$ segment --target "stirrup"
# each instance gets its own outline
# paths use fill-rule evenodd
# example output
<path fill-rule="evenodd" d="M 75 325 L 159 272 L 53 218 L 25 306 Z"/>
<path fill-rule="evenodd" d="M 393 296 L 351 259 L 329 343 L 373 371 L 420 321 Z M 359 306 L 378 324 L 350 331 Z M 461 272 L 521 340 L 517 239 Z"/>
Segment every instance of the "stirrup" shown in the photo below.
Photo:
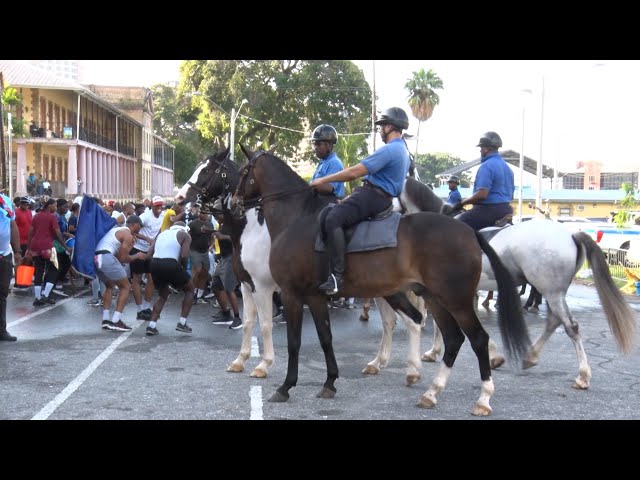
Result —
<path fill-rule="evenodd" d="M 319 290 L 323 291 L 327 296 L 335 295 L 338 291 L 339 287 L 338 285 L 338 281 L 335 275 L 331 274 L 327 281 L 319 286 Z"/>

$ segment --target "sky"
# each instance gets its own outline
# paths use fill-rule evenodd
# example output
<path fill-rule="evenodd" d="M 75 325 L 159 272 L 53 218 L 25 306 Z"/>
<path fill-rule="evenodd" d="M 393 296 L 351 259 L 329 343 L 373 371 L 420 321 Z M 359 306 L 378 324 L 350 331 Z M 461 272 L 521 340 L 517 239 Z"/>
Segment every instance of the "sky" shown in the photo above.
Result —
<path fill-rule="evenodd" d="M 396 105 L 406 110 L 410 120 L 408 134 L 417 134 L 418 122 L 412 115 L 407 102 L 408 91 L 403 86 L 418 69 L 432 70 L 443 80 L 444 88 L 438 91 L 440 101 L 429 120 L 421 124 L 418 141 L 407 141 L 413 153 L 417 142 L 418 153 L 446 152 L 468 162 L 479 157 L 478 139 L 487 131 L 496 131 L 503 140 L 503 149 L 512 149 L 536 160 L 542 158 L 542 163 L 552 168 L 557 165 L 560 171 L 575 171 L 577 161 L 598 160 L 609 170 L 622 169 L 635 171 L 640 169 L 640 159 L 635 151 L 640 133 L 640 60 L 401 60 L 355 60 L 372 87 L 374 69 L 378 112 Z M 101 60 L 87 62 L 85 83 L 146 86 L 178 80 L 180 60 Z"/>

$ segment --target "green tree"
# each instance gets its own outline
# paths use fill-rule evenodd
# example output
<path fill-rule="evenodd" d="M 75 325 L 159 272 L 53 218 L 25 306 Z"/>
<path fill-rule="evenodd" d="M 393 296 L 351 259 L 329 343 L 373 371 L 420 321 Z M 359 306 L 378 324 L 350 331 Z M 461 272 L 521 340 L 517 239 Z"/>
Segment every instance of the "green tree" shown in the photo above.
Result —
<path fill-rule="evenodd" d="M 23 98 L 14 87 L 6 87 L 3 91 L 1 100 L 3 105 L 4 105 L 10 108 L 3 109 L 3 118 L 5 129 L 8 122 L 8 113 L 12 111 L 12 134 L 16 137 L 25 137 L 27 131 L 26 126 L 27 122 L 25 120 L 19 119 L 16 113 L 16 107 L 22 104 Z"/>
<path fill-rule="evenodd" d="M 425 183 L 431 183 L 438 185 L 440 180 L 435 176 L 442 172 L 456 166 L 466 163 L 458 157 L 452 156 L 447 153 L 430 153 L 428 154 L 418 154 L 415 158 L 416 167 L 421 179 Z M 460 176 L 461 182 L 460 186 L 465 187 L 469 186 L 470 180 L 470 176 L 463 172 Z"/>
<path fill-rule="evenodd" d="M 413 76 L 406 82 L 405 87 L 409 92 L 408 98 L 408 102 L 414 116 L 419 122 L 416 137 L 416 157 L 417 155 L 417 148 L 421 123 L 428 120 L 432 116 L 434 109 L 439 103 L 440 99 L 436 90 L 445 88 L 442 81 L 433 70 L 427 70 L 421 69 L 412 73 Z"/>
<path fill-rule="evenodd" d="M 633 185 L 627 182 L 623 182 L 621 188 L 626 194 L 620 202 L 620 209 L 614 217 L 614 221 L 618 228 L 623 228 L 628 226 L 634 220 L 629 212 L 637 208 L 638 203 L 635 199 L 635 191 Z"/>
<path fill-rule="evenodd" d="M 266 148 L 277 144 L 277 154 L 286 160 L 296 159 L 311 150 L 302 150 L 303 140 L 307 139 L 311 130 L 321 123 L 331 123 L 339 133 L 350 132 L 369 132 L 371 91 L 361 69 L 350 61 L 262 60 L 258 61 L 216 60 L 189 60 L 182 63 L 178 95 L 189 98 L 197 116 L 196 127 L 203 138 L 225 143 L 230 127 L 230 111 L 240 106 L 243 99 L 248 100 L 237 119 L 235 137 L 237 142 L 253 148 Z M 366 151 L 366 135 L 357 136 L 355 150 L 362 156 Z M 189 95 L 194 91 L 200 92 L 199 96 Z"/>

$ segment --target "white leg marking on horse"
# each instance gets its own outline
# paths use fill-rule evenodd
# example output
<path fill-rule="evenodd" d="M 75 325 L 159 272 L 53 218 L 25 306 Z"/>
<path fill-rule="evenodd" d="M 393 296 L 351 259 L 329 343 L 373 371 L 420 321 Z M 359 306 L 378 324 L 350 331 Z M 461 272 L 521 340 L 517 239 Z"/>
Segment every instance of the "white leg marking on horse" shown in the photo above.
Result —
<path fill-rule="evenodd" d="M 383 326 L 383 334 L 378 352 L 375 358 L 363 369 L 362 373 L 367 374 L 378 374 L 381 368 L 387 365 L 389 359 L 393 333 L 396 323 L 396 313 L 387 302 L 382 298 L 376 299 L 376 305 L 378 306 L 382 324 Z"/>
<path fill-rule="evenodd" d="M 481 394 L 472 411 L 472 414 L 476 416 L 485 416 L 491 414 L 492 409 L 489 403 L 491 396 L 495 393 L 495 388 L 491 378 L 488 380 L 482 382 L 481 390 Z"/>
<path fill-rule="evenodd" d="M 427 362 L 433 362 L 437 361 L 438 357 L 441 353 L 443 348 L 443 340 L 441 332 L 438 327 L 435 321 L 433 321 L 433 326 L 434 330 L 433 335 L 433 345 L 431 349 L 424 353 L 421 359 Z"/>
<path fill-rule="evenodd" d="M 437 395 L 444 390 L 449 376 L 452 370 L 443 363 L 440 368 L 437 374 L 434 378 L 430 387 L 423 395 L 418 405 L 425 408 L 433 408 L 437 403 Z"/>

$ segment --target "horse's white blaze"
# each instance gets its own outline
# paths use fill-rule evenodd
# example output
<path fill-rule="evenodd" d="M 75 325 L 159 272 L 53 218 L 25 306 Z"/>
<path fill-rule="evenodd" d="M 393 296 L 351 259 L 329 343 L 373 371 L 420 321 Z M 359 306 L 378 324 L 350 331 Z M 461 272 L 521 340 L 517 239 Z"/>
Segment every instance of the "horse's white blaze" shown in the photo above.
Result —
<path fill-rule="evenodd" d="M 197 180 L 201 170 L 207 166 L 209 161 L 207 160 L 198 165 L 191 177 L 189 178 L 188 182 L 183 185 L 178 191 L 175 196 L 175 199 L 184 199 L 190 186 L 189 182 L 195 183 Z"/>

